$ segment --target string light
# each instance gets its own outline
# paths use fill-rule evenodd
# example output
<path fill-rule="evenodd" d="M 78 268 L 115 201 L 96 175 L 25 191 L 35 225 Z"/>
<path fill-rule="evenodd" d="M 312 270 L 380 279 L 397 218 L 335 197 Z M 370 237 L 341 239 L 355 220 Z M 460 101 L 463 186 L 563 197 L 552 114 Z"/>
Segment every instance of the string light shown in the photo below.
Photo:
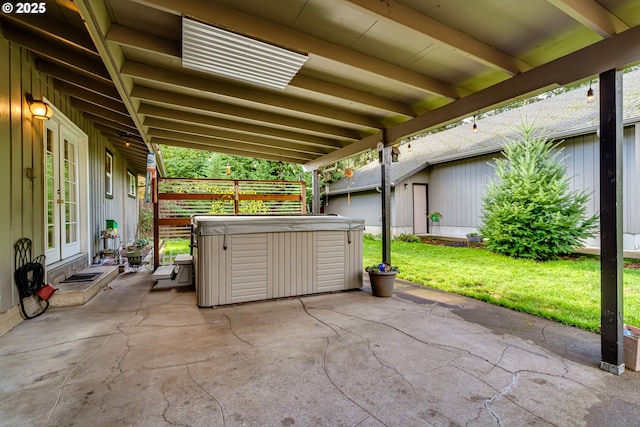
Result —
<path fill-rule="evenodd" d="M 588 90 L 587 93 L 587 102 L 589 103 L 593 102 L 594 98 L 594 92 L 592 86 L 592 81 L 590 81 L 590 85 Z"/>
<path fill-rule="evenodd" d="M 225 168 L 226 166 L 226 172 L 225 172 L 227 176 L 231 175 L 231 167 L 230 163 L 226 163 Z"/>
<path fill-rule="evenodd" d="M 409 141 L 407 148 L 409 153 L 410 152 L 412 151 L 411 143 Z"/>
<path fill-rule="evenodd" d="M 478 132 L 478 128 L 476 122 L 476 118 L 477 114 L 475 115 L 474 116 L 473 121 L 473 125 L 472 129 L 474 133 L 477 133 Z"/>

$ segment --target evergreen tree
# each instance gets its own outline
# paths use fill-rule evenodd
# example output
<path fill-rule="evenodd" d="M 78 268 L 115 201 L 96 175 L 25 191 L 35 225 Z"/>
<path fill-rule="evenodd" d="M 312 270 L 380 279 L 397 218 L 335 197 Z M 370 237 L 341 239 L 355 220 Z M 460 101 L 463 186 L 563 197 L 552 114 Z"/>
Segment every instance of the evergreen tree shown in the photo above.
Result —
<path fill-rule="evenodd" d="M 520 134 L 522 140 L 505 146 L 503 159 L 497 159 L 494 167 L 498 178 L 487 187 L 487 192 L 483 199 L 483 225 L 478 229 L 488 240 L 487 247 L 494 252 L 513 257 L 541 260 L 553 259 L 561 255 L 571 253 L 575 248 L 584 246 L 583 239 L 595 236 L 598 218 L 596 214 L 586 219 L 586 206 L 589 196 L 586 192 L 572 192 L 563 162 L 559 157 L 562 151 L 557 145 L 547 139 L 536 135 L 532 125 L 523 124 Z"/>

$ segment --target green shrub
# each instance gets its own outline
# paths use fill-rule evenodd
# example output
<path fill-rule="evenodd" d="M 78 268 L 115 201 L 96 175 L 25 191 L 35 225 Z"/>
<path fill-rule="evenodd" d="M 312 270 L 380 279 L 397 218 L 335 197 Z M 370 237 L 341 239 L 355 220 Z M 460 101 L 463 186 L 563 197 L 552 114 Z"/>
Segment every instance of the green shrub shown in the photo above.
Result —
<path fill-rule="evenodd" d="M 375 241 L 379 241 L 381 240 L 381 236 L 380 235 L 376 235 L 369 233 L 364 233 L 363 236 L 363 240 Z"/>
<path fill-rule="evenodd" d="M 405 233 L 398 235 L 393 239 L 396 241 L 408 242 L 419 243 L 421 242 L 421 240 L 418 236 L 408 233 Z"/>
<path fill-rule="evenodd" d="M 487 248 L 497 253 L 513 257 L 540 260 L 554 259 L 561 255 L 573 252 L 574 248 L 583 246 L 583 239 L 594 236 L 597 224 L 597 215 L 585 219 L 586 204 L 590 196 L 585 192 L 571 192 L 569 180 L 566 176 L 566 171 L 559 156 L 563 150 L 557 148 L 558 144 L 536 135 L 532 126 L 524 124 L 521 130 L 521 141 L 505 146 L 504 152 L 505 158 L 496 160 L 495 167 L 497 179 L 487 187 L 487 192 L 483 199 L 483 225 L 478 229 L 483 236 L 488 239 Z"/>

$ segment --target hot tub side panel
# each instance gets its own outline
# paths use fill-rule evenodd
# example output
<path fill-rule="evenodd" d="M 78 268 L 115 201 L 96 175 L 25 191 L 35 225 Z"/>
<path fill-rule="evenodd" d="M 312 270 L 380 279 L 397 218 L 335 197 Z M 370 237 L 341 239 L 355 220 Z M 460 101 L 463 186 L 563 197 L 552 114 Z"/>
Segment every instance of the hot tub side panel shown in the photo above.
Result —
<path fill-rule="evenodd" d="M 252 301 L 358 288 L 362 287 L 362 231 L 302 231 L 298 232 L 283 232 L 226 235 L 227 250 L 224 250 L 225 235 L 199 235 L 196 261 L 196 283 L 199 307 L 204 307 Z"/>
<path fill-rule="evenodd" d="M 227 264 L 226 259 L 227 252 L 223 250 L 224 236 L 197 236 L 197 248 L 194 249 L 194 259 L 196 275 L 196 292 L 199 307 L 212 307 L 226 300 L 226 286 L 224 286 L 226 279 Z"/>
<path fill-rule="evenodd" d="M 269 264 L 271 268 L 269 276 L 268 291 L 268 298 L 277 298 L 309 294 L 314 293 L 313 284 L 314 232 L 285 232 L 281 233 L 269 233 Z"/>

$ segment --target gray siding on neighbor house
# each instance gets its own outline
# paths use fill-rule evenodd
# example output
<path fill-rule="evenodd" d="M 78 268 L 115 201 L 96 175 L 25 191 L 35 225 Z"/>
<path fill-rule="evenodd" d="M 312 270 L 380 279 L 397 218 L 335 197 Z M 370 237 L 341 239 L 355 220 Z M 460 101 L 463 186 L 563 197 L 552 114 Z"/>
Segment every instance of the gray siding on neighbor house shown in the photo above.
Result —
<path fill-rule="evenodd" d="M 440 233 L 444 232 L 444 227 L 469 227 L 474 228 L 479 225 L 482 210 L 481 198 L 485 193 L 486 185 L 493 179 L 494 173 L 491 163 L 495 155 L 487 155 L 479 157 L 433 165 L 430 172 L 429 199 L 428 204 L 430 212 L 439 211 L 443 216 L 440 222 Z"/>
<path fill-rule="evenodd" d="M 440 233 L 461 236 L 480 224 L 482 212 L 482 197 L 485 193 L 486 185 L 494 179 L 493 160 L 502 154 L 489 155 L 434 165 L 431 169 L 429 191 L 429 205 L 431 211 L 438 210 L 443 214 Z M 586 191 L 591 195 L 587 205 L 587 214 L 592 215 L 599 212 L 599 149 L 597 134 L 587 134 L 565 139 L 558 147 L 564 149 L 560 157 L 564 160 L 571 191 Z M 639 180 L 637 147 L 639 138 L 635 126 L 625 126 L 623 145 L 623 205 L 624 233 L 637 235 L 640 231 L 639 199 L 638 190 Z M 589 245 L 598 245 L 597 239 L 591 239 Z M 627 245 L 626 249 L 637 249 Z"/>
<path fill-rule="evenodd" d="M 349 205 L 347 194 L 341 194 L 330 197 L 329 205 L 325 207 L 324 212 L 328 214 L 335 214 L 348 217 L 364 219 L 365 221 L 366 232 L 371 232 L 372 227 L 381 227 L 382 223 L 381 212 L 381 193 L 374 191 L 366 191 L 368 192 L 351 193 L 351 202 Z M 392 206 L 391 223 L 393 227 L 396 216 L 394 207 L 395 203 L 394 191 L 392 193 L 391 202 Z"/>
<path fill-rule="evenodd" d="M 438 227 L 431 229 L 431 233 L 460 237 L 475 229 L 481 224 L 482 200 L 486 187 L 495 177 L 493 166 L 495 158 L 501 157 L 501 153 L 496 153 L 431 165 L 425 170 L 395 184 L 392 200 L 392 234 L 411 232 L 413 226 L 413 200 L 412 187 L 413 183 L 428 184 L 428 210 L 441 212 L 443 217 Z M 564 150 L 559 157 L 564 160 L 572 191 L 586 191 L 591 195 L 587 205 L 587 212 L 589 216 L 599 212 L 599 141 L 596 133 L 567 138 L 558 145 Z M 640 249 L 640 172 L 638 165 L 640 161 L 640 124 L 624 127 L 623 150 L 623 210 L 625 241 L 625 249 Z M 380 192 L 363 192 L 351 195 L 351 206 L 347 205 L 347 195 L 333 195 L 326 212 L 364 218 L 369 227 L 369 231 L 378 232 L 381 224 Z M 599 246 L 597 237 L 586 242 L 590 246 Z"/>
<path fill-rule="evenodd" d="M 412 233 L 414 221 L 413 214 L 413 184 L 429 184 L 428 172 L 425 170 L 412 175 L 407 179 L 396 185 L 394 189 L 395 201 L 397 208 L 395 211 L 395 221 L 392 221 L 392 226 L 402 228 L 402 232 Z M 378 205 L 382 202 L 378 201 Z"/>

